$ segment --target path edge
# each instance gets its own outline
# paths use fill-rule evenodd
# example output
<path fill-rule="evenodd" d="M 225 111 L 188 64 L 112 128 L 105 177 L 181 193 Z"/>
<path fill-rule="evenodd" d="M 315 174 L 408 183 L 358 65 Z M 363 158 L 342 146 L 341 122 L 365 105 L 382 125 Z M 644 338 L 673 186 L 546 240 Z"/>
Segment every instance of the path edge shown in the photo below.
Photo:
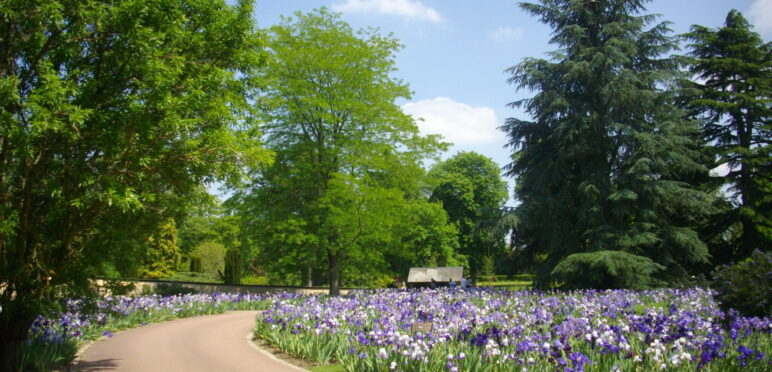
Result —
<path fill-rule="evenodd" d="M 257 345 L 254 341 L 256 339 L 253 331 L 251 331 L 246 334 L 245 340 L 253 349 L 269 358 L 283 365 L 300 372 L 309 372 L 309 370 L 303 368 L 289 362 L 278 357 L 266 350 Z"/>

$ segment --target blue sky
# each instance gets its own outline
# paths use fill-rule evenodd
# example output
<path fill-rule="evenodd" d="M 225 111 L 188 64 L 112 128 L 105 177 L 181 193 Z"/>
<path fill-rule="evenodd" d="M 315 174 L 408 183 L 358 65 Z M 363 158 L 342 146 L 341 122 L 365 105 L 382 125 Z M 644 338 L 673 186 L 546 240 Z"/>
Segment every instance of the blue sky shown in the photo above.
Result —
<path fill-rule="evenodd" d="M 290 15 L 297 11 L 307 12 L 323 6 L 343 14 L 343 19 L 356 28 L 377 27 L 384 33 L 393 33 L 404 46 L 397 57 L 398 71 L 393 75 L 408 83 L 413 93 L 412 100 L 399 102 L 405 112 L 424 119 L 418 123 L 423 133 L 438 133 L 454 144 L 444 158 L 461 151 L 475 151 L 490 157 L 501 166 L 509 162 L 510 151 L 504 148 L 505 136 L 496 129 L 508 117 L 528 118 L 525 113 L 506 107 L 507 103 L 530 96 L 529 92 L 518 92 L 505 82 L 508 76 L 503 70 L 518 63 L 525 57 L 545 57 L 545 52 L 555 49 L 548 41 L 550 29 L 519 9 L 515 0 L 489 0 L 471 1 L 453 0 L 257 0 L 255 17 L 260 27 L 267 27 L 280 22 L 280 15 Z M 675 33 L 686 32 L 693 23 L 715 28 L 722 25 L 726 15 L 733 8 L 742 11 L 766 41 L 772 36 L 772 0 L 653 0 L 648 5 L 648 13 L 662 14 L 660 20 L 669 20 Z"/>

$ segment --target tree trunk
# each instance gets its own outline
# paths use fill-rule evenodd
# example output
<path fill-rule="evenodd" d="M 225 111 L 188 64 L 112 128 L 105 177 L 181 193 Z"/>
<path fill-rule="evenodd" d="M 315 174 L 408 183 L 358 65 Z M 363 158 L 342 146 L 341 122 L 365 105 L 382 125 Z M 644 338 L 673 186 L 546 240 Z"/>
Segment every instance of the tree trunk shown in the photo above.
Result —
<path fill-rule="evenodd" d="M 18 364 L 19 348 L 22 341 L 10 340 L 8 336 L 4 335 L 0 337 L 0 371 L 5 372 L 16 372 L 22 370 Z"/>
<path fill-rule="evenodd" d="M 329 296 L 340 296 L 340 253 L 328 253 L 330 269 L 329 275 L 330 279 L 329 288 Z"/>
<path fill-rule="evenodd" d="M 313 285 L 313 270 L 312 265 L 310 259 L 307 264 L 306 275 L 306 286 L 308 287 L 312 287 Z"/>
<path fill-rule="evenodd" d="M 19 350 L 22 343 L 27 337 L 29 328 L 35 318 L 34 311 L 20 304 L 18 300 L 13 300 L 9 303 L 3 304 L 10 306 L 4 307 L 0 317 L 0 372 L 16 372 L 21 371 L 22 366 L 19 365 Z"/>
<path fill-rule="evenodd" d="M 743 155 L 740 160 L 740 165 L 738 186 L 740 194 L 741 204 L 741 208 L 754 208 L 753 192 L 752 167 L 749 163 L 748 155 Z M 761 248 L 755 246 L 758 242 L 758 237 L 756 233 L 755 226 L 747 211 L 741 211 L 740 218 L 740 222 L 742 226 L 742 233 L 738 255 L 743 258 L 751 254 L 754 248 Z M 740 147 L 749 151 L 752 145 L 752 125 L 738 114 L 735 119 L 738 125 L 738 134 Z"/>

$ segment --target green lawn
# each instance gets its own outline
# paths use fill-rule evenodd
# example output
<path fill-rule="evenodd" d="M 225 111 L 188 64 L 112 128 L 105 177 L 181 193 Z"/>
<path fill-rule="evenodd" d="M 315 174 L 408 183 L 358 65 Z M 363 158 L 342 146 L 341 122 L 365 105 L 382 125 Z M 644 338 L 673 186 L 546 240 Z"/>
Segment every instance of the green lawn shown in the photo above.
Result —
<path fill-rule="evenodd" d="M 314 372 L 344 372 L 346 371 L 343 365 L 341 364 L 329 364 L 331 365 L 313 366 L 308 368 L 309 371 Z"/>
<path fill-rule="evenodd" d="M 484 278 L 488 280 L 478 280 L 476 284 L 479 286 L 504 287 L 508 289 L 529 289 L 532 285 L 532 275 L 516 275 L 509 278 L 505 276 L 499 276 Z"/>

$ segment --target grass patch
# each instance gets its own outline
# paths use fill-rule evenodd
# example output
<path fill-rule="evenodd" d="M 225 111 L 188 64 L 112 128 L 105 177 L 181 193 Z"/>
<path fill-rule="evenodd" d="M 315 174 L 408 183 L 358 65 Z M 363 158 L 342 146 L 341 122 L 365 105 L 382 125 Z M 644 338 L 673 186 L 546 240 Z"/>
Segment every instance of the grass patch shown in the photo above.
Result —
<path fill-rule="evenodd" d="M 483 286 L 496 287 L 516 290 L 525 289 L 531 289 L 533 282 L 533 276 L 524 274 L 522 275 L 516 275 L 508 277 L 504 276 L 486 277 L 481 277 L 479 281 L 475 284 L 479 286 Z"/>
<path fill-rule="evenodd" d="M 268 281 L 267 276 L 261 276 L 249 275 L 251 276 L 242 277 L 240 281 L 242 283 L 240 284 L 249 285 L 267 285 Z"/>
<path fill-rule="evenodd" d="M 308 370 L 312 372 L 346 372 L 346 370 L 343 365 L 339 364 L 331 364 L 329 365 L 325 365 L 308 367 Z"/>

